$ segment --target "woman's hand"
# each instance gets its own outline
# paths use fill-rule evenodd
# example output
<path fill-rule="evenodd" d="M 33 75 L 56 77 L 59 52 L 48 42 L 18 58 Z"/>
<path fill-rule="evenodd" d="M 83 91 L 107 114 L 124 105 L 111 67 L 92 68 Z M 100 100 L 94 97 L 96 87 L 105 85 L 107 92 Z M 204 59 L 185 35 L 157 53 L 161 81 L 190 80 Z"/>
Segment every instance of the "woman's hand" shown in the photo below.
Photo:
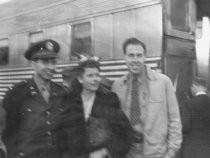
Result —
<path fill-rule="evenodd" d="M 89 154 L 89 158 L 107 158 L 109 156 L 109 152 L 106 148 L 102 148 L 102 149 L 97 150 Z"/>

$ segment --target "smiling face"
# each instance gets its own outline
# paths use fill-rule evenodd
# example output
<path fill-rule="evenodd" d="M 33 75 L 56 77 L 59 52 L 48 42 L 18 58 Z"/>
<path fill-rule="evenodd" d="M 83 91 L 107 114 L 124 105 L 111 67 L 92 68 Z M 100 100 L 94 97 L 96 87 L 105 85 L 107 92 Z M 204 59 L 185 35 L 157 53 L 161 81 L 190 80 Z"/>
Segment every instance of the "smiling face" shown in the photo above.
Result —
<path fill-rule="evenodd" d="M 35 61 L 32 61 L 31 63 L 33 68 L 35 72 L 35 76 L 36 74 L 40 79 L 45 80 L 51 80 L 53 77 L 54 72 L 55 74 L 56 66 L 56 58 L 49 58 L 47 59 L 39 59 Z"/>
<path fill-rule="evenodd" d="M 95 67 L 91 68 L 86 67 L 85 69 L 84 67 L 84 73 L 79 76 L 78 79 L 81 84 L 82 84 L 83 90 L 85 90 L 93 92 L 97 91 L 98 89 L 101 78 L 100 77 L 99 70 L 96 68 Z"/>
<path fill-rule="evenodd" d="M 125 60 L 127 65 L 130 72 L 134 74 L 141 74 L 144 68 L 145 54 L 144 49 L 141 45 L 137 44 L 130 44 L 128 45 L 127 46 L 125 52 Z"/>

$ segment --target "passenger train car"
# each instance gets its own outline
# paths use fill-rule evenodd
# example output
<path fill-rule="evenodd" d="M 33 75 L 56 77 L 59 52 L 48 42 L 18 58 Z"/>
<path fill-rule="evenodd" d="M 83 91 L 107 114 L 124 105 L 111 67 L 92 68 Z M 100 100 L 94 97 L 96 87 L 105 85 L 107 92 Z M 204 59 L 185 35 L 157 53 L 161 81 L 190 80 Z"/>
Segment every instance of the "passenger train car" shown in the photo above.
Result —
<path fill-rule="evenodd" d="M 0 99 L 2 99 L 10 86 L 25 79 L 31 78 L 33 73 L 27 60 L 24 59 L 23 54 L 31 44 L 41 40 L 50 38 L 58 41 L 61 46 L 58 65 L 58 72 L 53 79 L 57 82 L 62 82 L 60 71 L 65 67 L 76 65 L 78 60 L 78 54 L 89 55 L 94 55 L 101 58 L 102 75 L 113 80 L 125 74 L 127 68 L 123 60 L 122 44 L 125 39 L 131 37 L 136 37 L 144 42 L 147 47 L 146 63 L 154 69 L 168 75 L 174 83 L 178 98 L 180 102 L 184 99 L 189 89 L 191 79 L 195 71 L 194 63 L 196 58 L 195 53 L 195 30 L 197 22 L 196 17 L 196 5 L 194 1 L 188 0 L 183 1 L 181 0 L 43 0 L 29 0 L 25 1 L 13 0 L 0 6 Z"/>

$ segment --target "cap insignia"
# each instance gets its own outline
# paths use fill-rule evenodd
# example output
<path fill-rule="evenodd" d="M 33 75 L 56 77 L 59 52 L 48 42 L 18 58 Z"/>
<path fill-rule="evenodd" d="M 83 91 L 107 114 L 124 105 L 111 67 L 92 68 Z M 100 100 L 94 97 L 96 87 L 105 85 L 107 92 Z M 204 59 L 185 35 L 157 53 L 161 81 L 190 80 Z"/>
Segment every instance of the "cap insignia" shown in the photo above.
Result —
<path fill-rule="evenodd" d="M 45 45 L 47 49 L 48 50 L 53 51 L 54 50 L 54 46 L 51 42 L 47 42 Z"/>

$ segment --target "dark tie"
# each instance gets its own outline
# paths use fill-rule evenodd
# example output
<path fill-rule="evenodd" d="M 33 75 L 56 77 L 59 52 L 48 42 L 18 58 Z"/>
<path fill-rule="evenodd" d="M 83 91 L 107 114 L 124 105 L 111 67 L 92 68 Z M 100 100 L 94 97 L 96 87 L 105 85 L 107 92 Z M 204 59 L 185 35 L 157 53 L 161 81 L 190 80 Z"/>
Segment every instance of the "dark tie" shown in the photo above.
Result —
<path fill-rule="evenodd" d="M 132 84 L 131 89 L 131 102 L 130 117 L 130 121 L 132 125 L 133 125 L 137 124 L 141 122 L 140 118 L 141 112 L 140 113 L 139 97 L 139 87 L 138 80 L 137 76 L 133 76 Z"/>

